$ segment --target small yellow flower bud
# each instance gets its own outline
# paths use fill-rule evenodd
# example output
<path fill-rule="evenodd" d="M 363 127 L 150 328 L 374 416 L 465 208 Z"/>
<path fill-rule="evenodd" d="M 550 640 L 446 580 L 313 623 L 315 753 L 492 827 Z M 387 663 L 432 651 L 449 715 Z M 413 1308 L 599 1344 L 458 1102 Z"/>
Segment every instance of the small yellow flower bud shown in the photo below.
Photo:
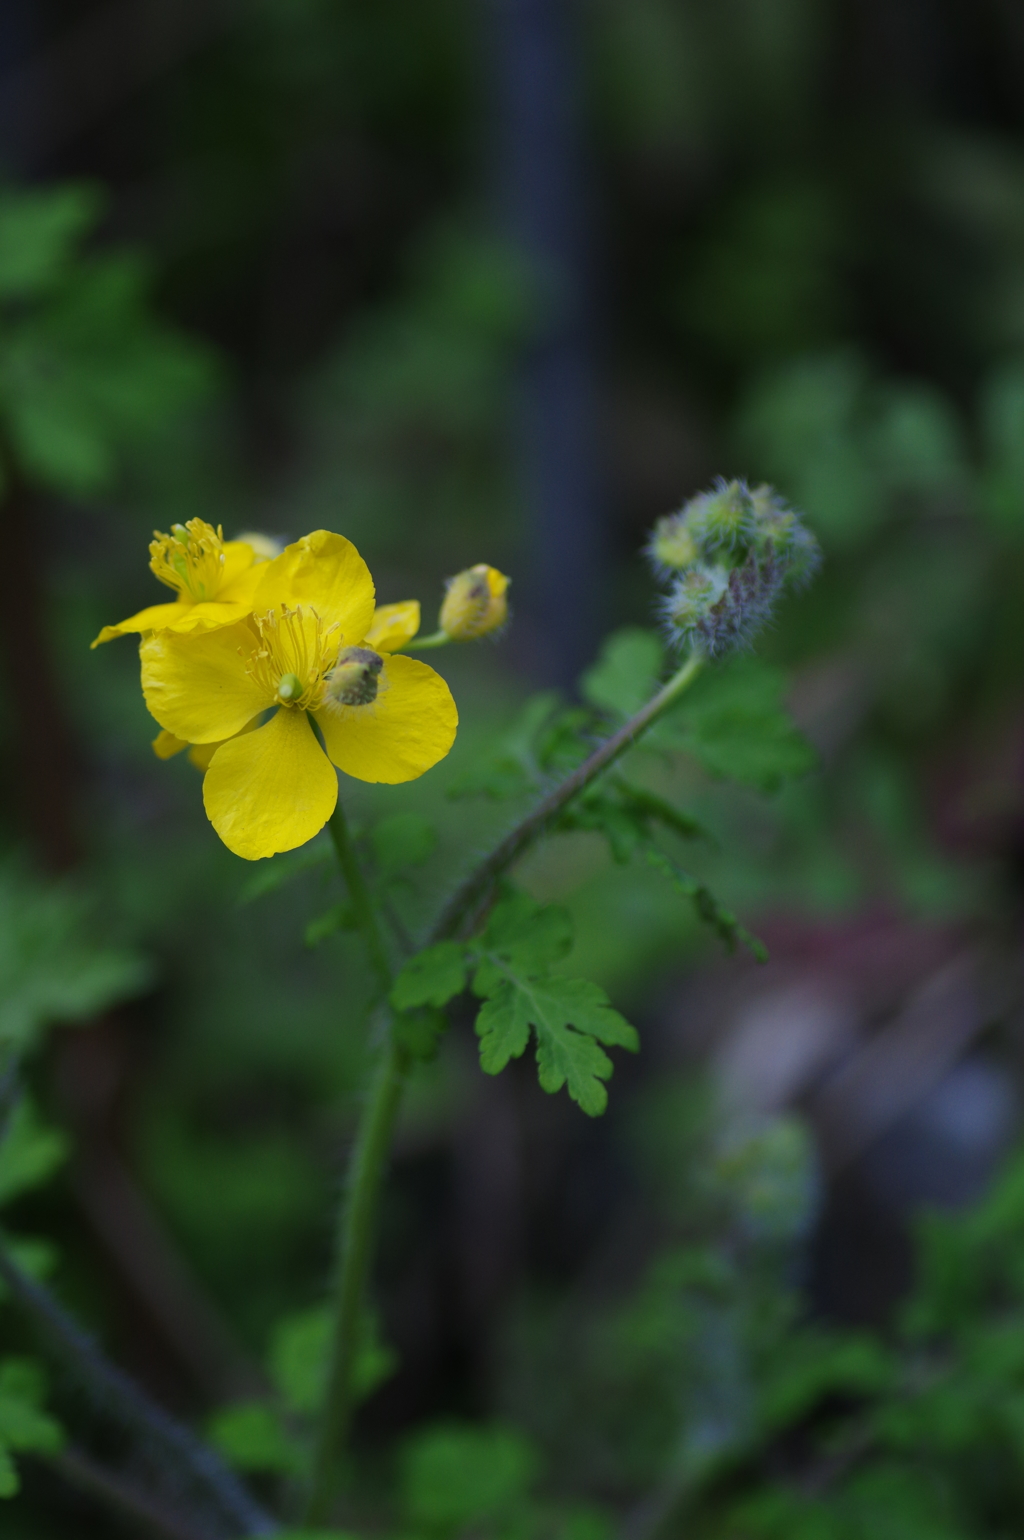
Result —
<path fill-rule="evenodd" d="M 370 704 L 376 699 L 383 662 L 381 655 L 367 648 L 356 646 L 341 649 L 336 663 L 327 680 L 327 695 L 340 705 L 359 706 Z"/>
<path fill-rule="evenodd" d="M 510 580 L 496 569 L 485 564 L 480 564 L 461 572 L 447 581 L 447 592 L 439 616 L 439 629 L 453 641 L 466 641 L 491 633 L 503 625 L 508 618 L 507 590 Z"/>
<path fill-rule="evenodd" d="M 245 531 L 236 537 L 239 542 L 250 546 L 254 553 L 256 563 L 272 560 L 281 553 L 284 545 L 281 541 L 273 537 L 257 531 Z"/>
<path fill-rule="evenodd" d="M 290 703 L 298 699 L 303 694 L 303 684 L 295 673 L 286 673 L 280 679 L 277 689 L 277 699 L 283 703 Z"/>

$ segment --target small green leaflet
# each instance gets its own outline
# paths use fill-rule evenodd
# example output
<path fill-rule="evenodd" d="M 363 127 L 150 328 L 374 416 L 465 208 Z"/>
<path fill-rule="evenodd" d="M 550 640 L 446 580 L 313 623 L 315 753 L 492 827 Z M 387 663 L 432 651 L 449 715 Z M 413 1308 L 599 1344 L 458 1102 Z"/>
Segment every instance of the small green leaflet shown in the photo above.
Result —
<path fill-rule="evenodd" d="M 554 976 L 538 980 L 511 975 L 500 981 L 479 1012 L 475 1028 L 480 1038 L 481 1067 L 489 1074 L 498 1074 L 512 1057 L 519 1057 L 526 1048 L 532 1028 L 536 1036 L 539 1080 L 543 1089 L 551 1094 L 566 1086 L 570 1096 L 590 1117 L 602 1114 L 607 1106 L 607 1092 L 602 1082 L 611 1076 L 613 1065 L 598 1043 L 638 1050 L 639 1040 L 634 1028 L 611 1007 L 604 992 L 591 981 Z"/>
<path fill-rule="evenodd" d="M 11 1454 L 25 1452 L 56 1453 L 64 1443 L 64 1436 L 59 1424 L 41 1409 L 46 1395 L 46 1381 L 42 1369 L 32 1360 L 20 1358 L 7 1358 L 0 1363 L 0 1497 L 9 1498 L 16 1495 L 21 1486 Z"/>
<path fill-rule="evenodd" d="M 693 753 L 715 777 L 728 778 L 766 793 L 776 791 L 784 781 L 808 773 L 817 760 L 813 749 L 793 723 L 782 703 L 787 683 L 784 672 L 755 658 L 742 657 L 704 674 L 676 708 L 652 728 L 648 741 L 652 747 L 681 748 Z"/>
<path fill-rule="evenodd" d="M 743 927 L 732 913 L 721 905 L 707 886 L 678 866 L 659 850 L 651 848 L 646 852 L 648 863 L 667 877 L 677 890 L 692 900 L 699 918 L 715 931 L 731 953 L 739 943 L 746 946 L 758 962 L 767 962 L 769 953 L 763 942 Z"/>
<path fill-rule="evenodd" d="M 571 921 L 566 911 L 557 906 L 540 907 L 525 895 L 512 893 L 494 908 L 481 938 L 468 943 L 443 941 L 419 954 L 404 966 L 391 993 L 391 1002 L 399 1012 L 427 1005 L 440 1007 L 463 990 L 471 973 L 473 992 L 484 1000 L 476 1022 L 483 1071 L 494 1075 L 526 1050 L 532 1031 L 535 1037 L 540 1084 L 549 1093 L 565 1087 L 584 1112 L 594 1116 L 604 1111 L 608 1097 L 603 1082 L 611 1076 L 613 1065 L 600 1044 L 636 1050 L 639 1045 L 635 1029 L 614 1009 L 598 985 L 549 971 L 572 949 Z"/>
<path fill-rule="evenodd" d="M 684 839 L 711 838 L 698 822 L 655 794 L 631 785 L 619 776 L 604 777 L 576 799 L 566 808 L 555 826 L 560 831 L 589 830 L 605 835 L 614 859 L 620 864 L 626 864 L 638 849 L 649 844 L 652 838 L 652 825 L 659 825 Z"/>

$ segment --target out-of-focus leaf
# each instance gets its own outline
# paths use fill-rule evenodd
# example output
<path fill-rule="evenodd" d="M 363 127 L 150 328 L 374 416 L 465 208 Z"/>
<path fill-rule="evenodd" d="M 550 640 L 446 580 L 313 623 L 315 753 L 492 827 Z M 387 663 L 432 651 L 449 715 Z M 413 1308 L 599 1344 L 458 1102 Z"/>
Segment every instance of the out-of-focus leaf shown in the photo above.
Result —
<path fill-rule="evenodd" d="M 357 922 L 352 904 L 348 899 L 340 901 L 322 914 L 309 921 L 304 930 L 304 942 L 307 947 L 314 948 L 329 936 L 341 930 L 350 930 L 356 928 Z"/>
<path fill-rule="evenodd" d="M 98 187 L 85 184 L 67 184 L 55 188 L 14 191 L 7 189 L 0 198 L 0 301 L 28 298 L 50 289 L 65 273 L 80 238 L 95 222 L 101 207 L 102 195 Z"/>
<path fill-rule="evenodd" d="M 379 877 L 382 882 L 390 882 L 407 867 L 421 864 L 429 858 L 437 843 L 436 830 L 430 821 L 415 812 L 393 814 L 374 825 L 369 836 Z"/>
<path fill-rule="evenodd" d="M 581 693 L 590 704 L 616 717 L 630 717 L 653 695 L 664 662 L 665 648 L 657 633 L 650 630 L 628 627 L 612 633 L 604 642 L 598 662 L 585 672 L 580 681 Z"/>
<path fill-rule="evenodd" d="M 287 1430 L 274 1407 L 264 1401 L 248 1401 L 222 1408 L 209 1420 L 208 1431 L 211 1442 L 238 1469 L 246 1471 L 264 1471 L 295 1475 L 303 1472 L 307 1463 L 304 1452 Z"/>
<path fill-rule="evenodd" d="M 32 1277 L 41 1280 L 50 1276 L 56 1268 L 58 1257 L 58 1250 L 49 1240 L 32 1237 L 18 1238 L 6 1233 L 5 1244 L 10 1254 L 21 1269 Z M 4 1282 L 0 1279 L 0 1303 L 10 1298 L 10 1290 Z"/>
<path fill-rule="evenodd" d="M 523 1503 L 538 1472 L 539 1460 L 530 1442 L 515 1429 L 451 1423 L 432 1426 L 417 1434 L 407 1448 L 403 1463 L 402 1492 L 407 1520 L 432 1535 L 453 1535 L 489 1520 L 509 1521 L 516 1507 Z"/>
<path fill-rule="evenodd" d="M 42 884 L 10 865 L 0 869 L 0 1052 L 22 1052 L 29 1048 L 37 1032 L 50 1022 L 78 1022 L 145 988 L 151 977 L 151 967 L 139 954 L 96 944 L 91 938 L 86 901 L 67 887 Z"/>
<path fill-rule="evenodd" d="M 765 792 L 776 791 L 783 781 L 807 773 L 817 761 L 813 749 L 794 725 L 782 703 L 787 677 L 779 670 L 755 658 L 741 657 L 703 676 L 675 710 L 652 729 L 652 742 L 688 749 L 716 776 L 729 778 Z"/>
<path fill-rule="evenodd" d="M 47 1387 L 45 1373 L 35 1361 L 23 1358 L 8 1358 L 0 1362 L 0 1497 L 10 1498 L 20 1490 L 17 1473 L 10 1456 L 12 1452 L 55 1453 L 63 1446 L 64 1435 L 60 1425 L 42 1409 Z"/>
<path fill-rule="evenodd" d="M 26 1096 L 18 1104 L 11 1118 L 5 1139 L 0 1144 L 0 1205 L 7 1203 L 24 1192 L 47 1181 L 67 1157 L 69 1142 L 65 1133 L 42 1125 L 31 1101 Z"/>
<path fill-rule="evenodd" d="M 721 905 L 707 886 L 680 867 L 661 851 L 651 848 L 647 853 L 648 863 L 668 878 L 679 892 L 692 900 L 699 918 L 717 934 L 731 953 L 739 943 L 744 945 L 759 962 L 767 962 L 768 952 L 763 942 L 744 928 L 732 913 Z"/>
<path fill-rule="evenodd" d="M 283 1319 L 276 1327 L 270 1348 L 269 1365 L 271 1376 L 287 1408 L 294 1413 L 313 1415 L 320 1409 L 326 1392 L 331 1316 L 327 1307 L 318 1306 Z M 363 1318 L 360 1341 L 352 1387 L 357 1400 L 364 1399 L 395 1372 L 398 1356 L 380 1337 L 376 1317 L 367 1311 Z"/>
<path fill-rule="evenodd" d="M 464 944 L 452 941 L 442 941 L 418 953 L 403 966 L 392 989 L 390 998 L 396 1009 L 403 1011 L 426 1005 L 443 1006 L 465 988 L 467 967 Z"/>

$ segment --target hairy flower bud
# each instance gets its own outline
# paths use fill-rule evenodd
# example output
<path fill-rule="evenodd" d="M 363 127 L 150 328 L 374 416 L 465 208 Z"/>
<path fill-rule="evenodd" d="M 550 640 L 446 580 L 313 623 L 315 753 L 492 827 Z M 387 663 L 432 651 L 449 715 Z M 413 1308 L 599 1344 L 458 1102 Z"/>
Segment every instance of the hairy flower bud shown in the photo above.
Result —
<path fill-rule="evenodd" d="M 661 611 L 671 638 L 713 657 L 748 644 L 769 619 L 774 602 L 785 586 L 802 586 L 812 577 L 821 561 L 818 544 L 798 513 L 788 507 L 771 487 L 763 485 L 750 489 L 744 481 L 718 481 L 713 489 L 689 500 L 679 512 L 658 521 L 646 551 L 660 575 L 675 578 L 670 593 L 661 601 Z"/>
<path fill-rule="evenodd" d="M 692 532 L 688 527 L 685 510 L 661 518 L 657 521 L 645 551 L 659 575 L 666 576 L 689 567 L 700 558 L 700 550 Z"/>
<path fill-rule="evenodd" d="M 440 612 L 438 624 L 441 632 L 454 641 L 471 640 L 495 631 L 506 622 L 508 615 L 506 592 L 510 580 L 496 569 L 485 564 L 479 564 L 448 579 L 446 586 L 447 592 Z"/>
<path fill-rule="evenodd" d="M 372 703 L 377 697 L 380 675 L 383 665 L 383 659 L 381 655 L 365 647 L 351 646 L 341 649 L 336 663 L 326 681 L 328 697 L 339 704 L 350 706 L 360 706 Z"/>
<path fill-rule="evenodd" d="M 705 557 L 721 552 L 745 552 L 756 536 L 756 521 L 753 500 L 746 484 L 741 481 L 724 482 L 720 479 L 712 491 L 699 494 L 686 505 L 687 523 L 700 552 Z"/>

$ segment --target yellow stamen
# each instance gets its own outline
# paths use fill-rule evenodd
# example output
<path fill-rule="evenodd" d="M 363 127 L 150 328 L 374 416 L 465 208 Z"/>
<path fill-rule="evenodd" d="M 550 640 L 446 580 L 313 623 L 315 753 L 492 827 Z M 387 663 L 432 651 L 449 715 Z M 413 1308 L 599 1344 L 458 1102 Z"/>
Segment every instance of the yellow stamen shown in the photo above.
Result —
<path fill-rule="evenodd" d="M 326 627 L 315 609 L 299 605 L 293 609 L 283 604 L 279 613 L 273 610 L 252 618 L 259 635 L 260 645 L 247 662 L 247 673 L 280 705 L 315 711 L 323 701 L 326 677 L 335 664 L 340 638 L 338 624 Z"/>
<path fill-rule="evenodd" d="M 153 541 L 150 545 L 150 568 L 159 581 L 196 603 L 215 599 L 222 585 L 225 562 L 222 527 L 215 528 L 202 519 L 191 519 L 184 525 L 172 524 L 170 536 L 155 530 Z"/>

